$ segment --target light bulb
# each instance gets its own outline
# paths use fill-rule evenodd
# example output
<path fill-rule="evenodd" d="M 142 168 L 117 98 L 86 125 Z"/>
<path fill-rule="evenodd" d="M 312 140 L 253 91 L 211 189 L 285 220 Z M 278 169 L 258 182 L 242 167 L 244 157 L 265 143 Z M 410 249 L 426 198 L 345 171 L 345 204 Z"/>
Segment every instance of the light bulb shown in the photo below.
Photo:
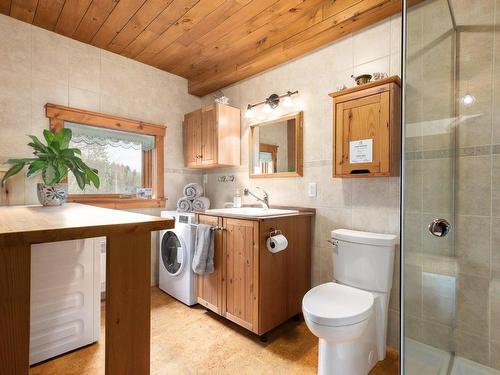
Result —
<path fill-rule="evenodd" d="M 250 119 L 254 117 L 254 113 L 250 105 L 248 105 L 247 109 L 244 116 L 245 118 Z"/>
<path fill-rule="evenodd" d="M 293 106 L 293 100 L 291 96 L 289 95 L 287 95 L 283 100 L 283 105 L 284 107 L 288 107 L 289 108 Z"/>
<path fill-rule="evenodd" d="M 272 112 L 272 109 L 269 103 L 265 103 L 263 110 L 264 113 L 268 113 Z"/>
<path fill-rule="evenodd" d="M 462 98 L 462 103 L 466 106 L 468 106 L 474 103 L 476 99 L 475 98 L 473 95 L 466 93 Z"/>

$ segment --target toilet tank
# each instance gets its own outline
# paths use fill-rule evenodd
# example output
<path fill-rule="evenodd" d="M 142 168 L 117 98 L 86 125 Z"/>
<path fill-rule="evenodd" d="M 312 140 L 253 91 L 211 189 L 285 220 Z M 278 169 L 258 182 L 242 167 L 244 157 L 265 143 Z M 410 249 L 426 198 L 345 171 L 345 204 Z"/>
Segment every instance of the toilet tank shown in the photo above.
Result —
<path fill-rule="evenodd" d="M 333 252 L 334 278 L 340 283 L 370 291 L 388 293 L 392 287 L 395 247 L 397 236 L 389 234 L 382 234 L 349 230 L 343 229 L 338 229 L 331 232 L 332 241 L 334 245 Z"/>

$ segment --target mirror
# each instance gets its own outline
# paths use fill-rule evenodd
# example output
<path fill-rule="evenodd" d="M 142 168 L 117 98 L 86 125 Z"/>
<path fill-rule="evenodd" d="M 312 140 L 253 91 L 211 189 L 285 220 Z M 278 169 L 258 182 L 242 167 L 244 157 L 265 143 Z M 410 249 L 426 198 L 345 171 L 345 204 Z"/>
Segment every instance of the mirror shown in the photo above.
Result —
<path fill-rule="evenodd" d="M 302 136 L 302 127 L 303 111 L 299 112 L 279 117 L 279 118 L 251 125 L 250 132 L 250 178 L 273 177 L 294 177 L 303 175 Z"/>

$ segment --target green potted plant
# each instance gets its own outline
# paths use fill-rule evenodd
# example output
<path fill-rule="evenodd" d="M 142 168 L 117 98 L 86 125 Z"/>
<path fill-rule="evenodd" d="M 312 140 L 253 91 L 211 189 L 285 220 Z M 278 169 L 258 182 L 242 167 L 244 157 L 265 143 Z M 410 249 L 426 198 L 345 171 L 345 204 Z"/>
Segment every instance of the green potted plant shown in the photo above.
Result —
<path fill-rule="evenodd" d="M 93 184 L 97 189 L 100 184 L 98 175 L 98 171 L 87 166 L 78 155 L 81 155 L 81 151 L 77 148 L 70 148 L 69 145 L 72 137 L 72 133 L 70 129 L 63 128 L 56 133 L 46 130 L 42 131 L 46 144 L 42 143 L 36 136 L 29 135 L 32 141 L 28 145 L 34 149 L 33 153 L 35 157 L 22 159 L 10 159 L 6 162 L 13 165 L 5 174 L 0 182 L 1 187 L 7 179 L 18 173 L 26 166 L 28 166 L 27 177 L 31 177 L 41 173 L 43 182 L 37 184 L 37 194 L 39 202 L 45 206 L 56 206 L 61 205 L 66 202 L 68 191 L 68 187 L 67 183 L 62 183 L 70 170 L 75 177 L 78 185 L 82 190 L 88 185 Z"/>

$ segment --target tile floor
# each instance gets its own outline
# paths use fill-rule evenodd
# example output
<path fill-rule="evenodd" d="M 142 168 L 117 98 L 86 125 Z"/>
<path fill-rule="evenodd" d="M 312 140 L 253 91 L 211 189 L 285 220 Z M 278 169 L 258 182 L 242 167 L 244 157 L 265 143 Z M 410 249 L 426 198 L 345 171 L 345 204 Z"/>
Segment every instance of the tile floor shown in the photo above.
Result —
<path fill-rule="evenodd" d="M 261 343 L 258 337 L 236 325 L 198 306 L 190 308 L 176 301 L 157 288 L 152 288 L 152 321 L 151 374 L 277 374 L 316 374 L 317 364 L 317 339 L 309 331 L 304 322 L 289 321 L 268 334 L 268 343 Z M 30 375 L 77 375 L 104 374 L 104 321 L 102 321 L 100 342 L 34 366 L 30 370 Z M 391 351 L 385 361 L 381 362 L 372 371 L 370 375 L 394 375 L 398 373 L 398 362 L 397 355 Z"/>

